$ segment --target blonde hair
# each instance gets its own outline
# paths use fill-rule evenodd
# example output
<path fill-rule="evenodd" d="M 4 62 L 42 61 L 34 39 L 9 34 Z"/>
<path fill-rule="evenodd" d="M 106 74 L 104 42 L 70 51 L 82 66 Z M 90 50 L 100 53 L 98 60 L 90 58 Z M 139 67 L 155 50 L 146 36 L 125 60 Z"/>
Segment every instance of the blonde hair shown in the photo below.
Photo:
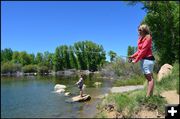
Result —
<path fill-rule="evenodd" d="M 142 24 L 137 28 L 141 29 L 144 33 L 145 31 L 145 34 L 150 34 L 151 36 L 151 32 L 148 25 L 144 24 Z"/>

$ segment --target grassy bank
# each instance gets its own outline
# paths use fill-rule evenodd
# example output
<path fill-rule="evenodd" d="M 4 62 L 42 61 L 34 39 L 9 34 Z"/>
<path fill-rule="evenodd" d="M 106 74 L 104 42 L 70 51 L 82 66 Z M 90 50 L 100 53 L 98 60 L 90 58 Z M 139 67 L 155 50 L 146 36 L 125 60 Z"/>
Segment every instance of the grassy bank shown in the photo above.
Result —
<path fill-rule="evenodd" d="M 143 85 L 145 82 L 146 81 L 143 75 L 133 75 L 131 79 L 126 79 L 126 77 L 123 78 L 122 76 L 121 79 L 118 79 L 113 82 L 113 86 L 120 86 L 133 85 Z"/>
<path fill-rule="evenodd" d="M 141 110 L 146 109 L 150 111 L 155 111 L 155 109 L 158 113 L 159 114 L 163 115 L 165 114 L 164 109 L 165 104 L 167 104 L 166 100 L 162 97 L 160 95 L 163 91 L 172 90 L 177 90 L 177 93 L 179 93 L 179 64 L 177 63 L 173 65 L 173 67 L 172 74 L 164 78 L 163 78 L 161 82 L 158 82 L 155 80 L 155 84 L 154 95 L 148 98 L 145 97 L 146 93 L 146 89 L 147 85 L 146 84 L 144 90 L 140 90 L 132 91 L 124 93 L 119 94 L 121 93 L 110 94 L 106 97 L 103 99 L 102 103 L 97 106 L 98 109 L 101 110 L 96 116 L 96 117 L 101 118 L 107 118 L 108 116 L 108 112 L 102 111 L 106 106 L 110 104 L 114 106 L 114 109 L 116 112 L 121 114 L 121 118 L 123 117 L 127 118 L 132 117 L 136 117 L 137 113 Z M 145 79 L 142 77 L 139 78 L 141 79 L 135 80 L 138 79 L 133 77 L 133 79 L 128 81 L 121 81 L 123 80 L 116 81 L 114 85 L 118 86 L 135 84 L 135 81 L 139 81 L 141 83 L 144 83 Z M 156 79 L 157 76 L 155 74 L 155 79 Z"/>

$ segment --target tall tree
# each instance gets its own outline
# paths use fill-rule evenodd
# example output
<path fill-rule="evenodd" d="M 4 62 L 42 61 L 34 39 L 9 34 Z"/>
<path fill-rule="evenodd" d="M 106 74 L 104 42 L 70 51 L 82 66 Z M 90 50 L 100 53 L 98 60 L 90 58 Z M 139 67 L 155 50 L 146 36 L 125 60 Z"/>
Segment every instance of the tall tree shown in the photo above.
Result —
<path fill-rule="evenodd" d="M 13 52 L 11 48 L 6 48 L 3 50 L 1 50 L 1 62 L 4 61 L 5 62 L 13 60 L 12 59 Z"/>
<path fill-rule="evenodd" d="M 36 64 L 40 64 L 39 65 L 44 63 L 43 60 L 43 53 L 38 52 L 35 58 L 35 59 Z"/>
<path fill-rule="evenodd" d="M 20 58 L 20 53 L 18 51 L 14 51 L 12 57 L 12 62 L 16 64 L 17 64 L 21 63 Z"/>
<path fill-rule="evenodd" d="M 136 52 L 137 48 L 137 47 L 132 46 L 128 46 L 128 48 L 127 55 L 130 56 Z"/>
<path fill-rule="evenodd" d="M 109 57 L 110 55 L 110 60 L 111 62 L 114 61 L 117 55 L 114 51 L 110 50 L 108 53 Z"/>
<path fill-rule="evenodd" d="M 30 64 L 31 62 L 31 58 L 29 54 L 28 55 L 26 51 L 22 51 L 21 53 L 20 51 L 20 62 L 23 66 L 26 65 Z"/>
<path fill-rule="evenodd" d="M 74 47 L 73 46 L 69 46 L 69 52 L 70 64 L 71 68 L 75 68 L 78 69 L 78 63 L 76 53 L 74 51 Z"/>

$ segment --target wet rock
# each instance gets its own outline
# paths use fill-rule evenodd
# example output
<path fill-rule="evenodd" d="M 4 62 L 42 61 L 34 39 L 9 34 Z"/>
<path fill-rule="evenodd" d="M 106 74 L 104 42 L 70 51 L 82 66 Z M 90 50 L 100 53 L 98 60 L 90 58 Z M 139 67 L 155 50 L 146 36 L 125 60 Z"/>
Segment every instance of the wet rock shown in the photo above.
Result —
<path fill-rule="evenodd" d="M 54 86 L 54 90 L 56 91 L 61 89 L 65 89 L 67 87 L 65 85 L 57 84 Z"/>
<path fill-rule="evenodd" d="M 82 102 L 87 101 L 91 99 L 91 96 L 86 94 L 85 95 L 84 93 L 82 98 L 80 95 L 73 97 L 70 99 L 66 100 L 66 102 Z"/>
<path fill-rule="evenodd" d="M 63 95 L 68 96 L 72 93 L 68 92 L 67 92 Z"/>
<path fill-rule="evenodd" d="M 65 92 L 65 89 L 59 89 L 54 92 L 56 93 L 61 93 Z"/>

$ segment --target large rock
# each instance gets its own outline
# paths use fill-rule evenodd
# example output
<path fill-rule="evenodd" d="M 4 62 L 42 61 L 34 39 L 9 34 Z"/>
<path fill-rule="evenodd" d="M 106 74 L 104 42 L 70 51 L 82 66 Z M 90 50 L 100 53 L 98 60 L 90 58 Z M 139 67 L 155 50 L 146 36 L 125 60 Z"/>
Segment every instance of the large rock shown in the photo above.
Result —
<path fill-rule="evenodd" d="M 67 87 L 65 85 L 57 84 L 54 86 L 54 90 L 56 91 L 61 89 L 65 89 Z"/>
<path fill-rule="evenodd" d="M 157 81 L 161 81 L 163 77 L 165 77 L 172 73 L 172 69 L 173 67 L 169 64 L 164 64 L 160 69 L 158 73 L 157 80 Z"/>
<path fill-rule="evenodd" d="M 80 95 L 73 97 L 70 99 L 66 100 L 66 102 L 80 102 L 87 101 L 91 99 L 91 96 L 86 94 L 85 95 L 84 93 L 82 98 Z"/>
<path fill-rule="evenodd" d="M 59 89 L 54 92 L 56 93 L 64 93 L 65 91 L 65 89 Z"/>

